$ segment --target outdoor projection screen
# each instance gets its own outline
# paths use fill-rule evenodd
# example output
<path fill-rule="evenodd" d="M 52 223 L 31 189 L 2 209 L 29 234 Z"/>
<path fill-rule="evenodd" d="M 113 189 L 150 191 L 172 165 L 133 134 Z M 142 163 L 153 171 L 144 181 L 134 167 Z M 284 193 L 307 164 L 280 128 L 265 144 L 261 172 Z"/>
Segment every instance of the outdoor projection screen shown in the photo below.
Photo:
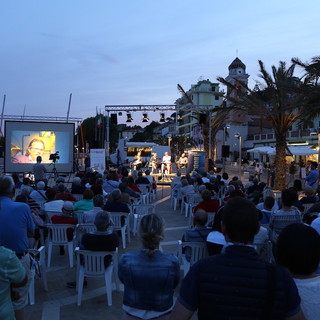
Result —
<path fill-rule="evenodd" d="M 73 167 L 73 153 L 74 123 L 37 122 L 17 121 L 5 121 L 5 172 L 29 172 L 33 171 L 33 166 L 38 155 L 42 156 L 42 162 L 45 166 L 48 172 L 52 171 L 54 166 L 53 161 L 49 159 L 51 154 L 58 152 L 60 159 L 57 159 L 55 166 L 58 172 L 71 172 Z"/>

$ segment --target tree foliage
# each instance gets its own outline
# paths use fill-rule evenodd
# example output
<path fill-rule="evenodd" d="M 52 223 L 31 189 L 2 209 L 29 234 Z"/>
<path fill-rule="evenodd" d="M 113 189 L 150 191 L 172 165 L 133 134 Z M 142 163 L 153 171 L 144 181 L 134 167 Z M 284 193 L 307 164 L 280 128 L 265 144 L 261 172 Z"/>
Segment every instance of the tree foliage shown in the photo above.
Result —
<path fill-rule="evenodd" d="M 237 80 L 235 86 L 223 78 L 219 77 L 218 80 L 229 88 L 229 93 L 226 97 L 231 103 L 231 109 L 241 110 L 264 118 L 270 121 L 275 134 L 276 144 L 276 181 L 275 179 L 276 188 L 282 190 L 285 186 L 286 170 L 285 155 L 287 146 L 286 141 L 287 134 L 291 126 L 296 122 L 302 119 L 311 110 L 319 110 L 319 96 L 315 96 L 314 86 L 309 77 L 304 77 L 302 80 L 294 76 L 295 64 L 290 65 L 287 69 L 286 62 L 280 61 L 278 67 L 272 66 L 272 73 L 268 73 L 262 61 L 259 60 L 261 82 L 258 89 L 251 90 L 246 84 Z M 246 89 L 247 93 L 233 98 L 230 94 L 239 84 Z"/>

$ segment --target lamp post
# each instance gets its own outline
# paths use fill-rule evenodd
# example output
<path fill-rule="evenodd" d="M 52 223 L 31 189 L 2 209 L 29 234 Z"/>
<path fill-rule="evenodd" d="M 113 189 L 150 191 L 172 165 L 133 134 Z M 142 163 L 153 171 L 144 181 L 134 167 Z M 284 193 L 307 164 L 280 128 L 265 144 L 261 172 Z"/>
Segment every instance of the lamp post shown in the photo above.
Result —
<path fill-rule="evenodd" d="M 237 133 L 234 133 L 234 137 L 239 139 L 239 165 L 238 163 L 239 167 L 239 178 L 241 181 L 241 167 L 242 151 L 242 137 L 240 133 L 239 132 L 235 132 Z"/>
<path fill-rule="evenodd" d="M 226 130 L 230 128 L 230 125 L 229 124 L 225 124 L 223 128 L 223 147 L 225 146 L 226 140 Z M 222 172 L 225 172 L 225 164 L 226 158 L 227 157 L 223 156 L 223 168 Z"/>

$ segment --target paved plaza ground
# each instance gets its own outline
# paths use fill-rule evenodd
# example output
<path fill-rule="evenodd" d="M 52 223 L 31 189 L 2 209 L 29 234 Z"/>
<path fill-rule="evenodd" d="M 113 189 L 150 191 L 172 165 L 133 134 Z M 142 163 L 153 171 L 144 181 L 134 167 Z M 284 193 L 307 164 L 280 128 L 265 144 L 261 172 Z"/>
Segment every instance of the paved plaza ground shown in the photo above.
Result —
<path fill-rule="evenodd" d="M 47 269 L 48 289 L 50 290 L 46 293 L 43 288 L 41 279 L 36 279 L 35 283 L 36 287 L 35 302 L 32 306 L 28 305 L 25 310 L 25 320 L 44 320 L 75 319 L 79 320 L 84 319 L 109 319 L 107 320 L 121 319 L 123 313 L 122 308 L 123 286 L 119 292 L 113 290 L 113 304 L 111 308 L 107 306 L 104 282 L 104 278 L 88 278 L 88 285 L 83 291 L 83 297 L 81 307 L 76 306 L 76 299 L 77 297 L 75 289 L 67 288 L 66 283 L 75 280 L 75 268 L 69 268 L 68 257 L 67 251 L 64 256 L 59 256 L 59 247 L 54 247 L 51 267 Z M 180 208 L 175 211 L 171 208 L 170 193 L 170 186 L 164 186 L 158 185 L 157 198 L 154 203 L 156 206 L 156 213 L 160 214 L 166 221 L 165 240 L 161 243 L 163 252 L 177 254 L 178 243 L 188 226 L 189 219 L 184 217 L 180 212 Z M 132 237 L 126 249 L 119 248 L 119 257 L 123 252 L 133 251 L 141 249 L 141 245 L 138 236 Z M 238 171 L 237 168 L 229 167 L 227 170 L 230 175 L 236 175 Z M 179 286 L 174 293 L 176 297 L 179 291 Z M 248 181 L 245 178 L 244 182 Z M 193 318 L 196 319 L 196 314 Z"/>

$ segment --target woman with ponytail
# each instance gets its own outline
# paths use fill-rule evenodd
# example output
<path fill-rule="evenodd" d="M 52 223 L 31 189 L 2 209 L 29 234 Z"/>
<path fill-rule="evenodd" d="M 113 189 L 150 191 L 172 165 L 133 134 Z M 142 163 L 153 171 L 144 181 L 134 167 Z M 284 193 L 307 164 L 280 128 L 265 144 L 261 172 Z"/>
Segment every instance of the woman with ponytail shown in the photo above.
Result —
<path fill-rule="evenodd" d="M 123 320 L 138 319 L 151 319 L 164 320 L 168 319 L 173 307 L 173 298 L 174 290 L 179 281 L 180 269 L 178 260 L 173 254 L 166 254 L 159 250 L 159 246 L 164 237 L 164 222 L 163 218 L 156 214 L 148 214 L 141 219 L 139 226 L 139 234 L 142 241 L 143 250 L 135 252 L 130 252 L 123 254 L 120 260 L 119 265 L 118 275 L 124 286 L 123 308 L 125 312 Z"/>

